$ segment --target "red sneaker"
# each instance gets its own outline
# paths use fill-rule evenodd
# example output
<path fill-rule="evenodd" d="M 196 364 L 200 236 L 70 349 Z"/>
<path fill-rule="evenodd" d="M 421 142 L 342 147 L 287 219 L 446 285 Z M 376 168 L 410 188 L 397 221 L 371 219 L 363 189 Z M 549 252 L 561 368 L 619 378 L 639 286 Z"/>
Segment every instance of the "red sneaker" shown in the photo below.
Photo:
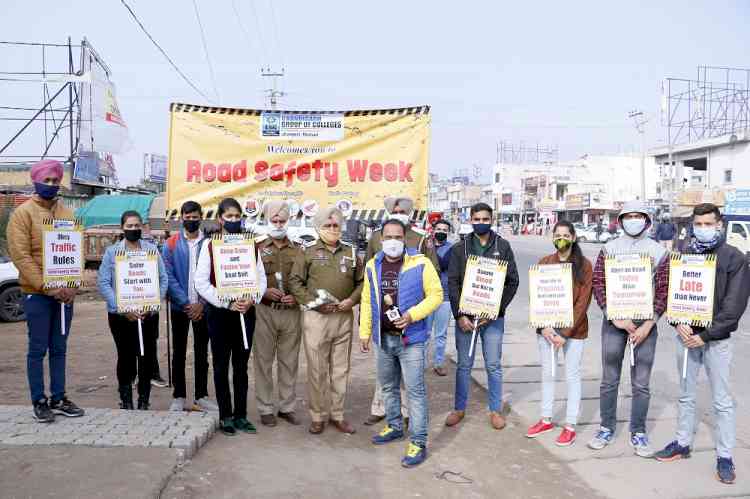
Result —
<path fill-rule="evenodd" d="M 539 420 L 538 422 L 529 428 L 527 432 L 526 437 L 530 438 L 534 438 L 541 434 L 549 432 L 554 429 L 554 425 L 550 422 L 546 422 L 543 420 Z"/>
<path fill-rule="evenodd" d="M 575 441 L 576 437 L 576 432 L 567 427 L 565 427 L 559 436 L 555 441 L 556 445 L 563 447 L 572 445 Z"/>

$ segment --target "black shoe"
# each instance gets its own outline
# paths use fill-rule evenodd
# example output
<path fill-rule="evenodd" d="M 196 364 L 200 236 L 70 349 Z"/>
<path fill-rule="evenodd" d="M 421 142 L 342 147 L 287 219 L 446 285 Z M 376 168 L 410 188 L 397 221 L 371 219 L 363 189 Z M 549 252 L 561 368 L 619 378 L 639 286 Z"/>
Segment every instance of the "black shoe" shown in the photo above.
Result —
<path fill-rule="evenodd" d="M 133 410 L 134 408 L 133 402 L 132 387 L 131 385 L 127 385 L 119 389 L 121 401 L 120 404 L 120 408 L 126 410 Z"/>
<path fill-rule="evenodd" d="M 85 411 L 80 408 L 66 397 L 64 396 L 61 400 L 57 401 L 52 401 L 50 406 L 52 411 L 57 414 L 63 415 L 67 417 L 80 417 L 84 415 Z"/>
<path fill-rule="evenodd" d="M 234 436 L 237 434 L 237 430 L 234 425 L 232 418 L 226 418 L 220 421 L 220 431 L 225 435 L 230 436 Z"/>
<path fill-rule="evenodd" d="M 50 423 L 54 422 L 55 418 L 54 414 L 49 407 L 47 399 L 41 399 L 33 404 L 33 417 L 39 422 L 46 423 Z"/>
<path fill-rule="evenodd" d="M 691 450 L 689 446 L 680 446 L 677 441 L 672 441 L 663 449 L 654 454 L 655 459 L 661 462 L 669 462 L 681 459 L 686 459 L 691 457 Z"/>
<path fill-rule="evenodd" d="M 149 398 L 139 397 L 138 402 L 137 409 L 146 411 L 149 410 L 150 405 L 149 402 Z"/>

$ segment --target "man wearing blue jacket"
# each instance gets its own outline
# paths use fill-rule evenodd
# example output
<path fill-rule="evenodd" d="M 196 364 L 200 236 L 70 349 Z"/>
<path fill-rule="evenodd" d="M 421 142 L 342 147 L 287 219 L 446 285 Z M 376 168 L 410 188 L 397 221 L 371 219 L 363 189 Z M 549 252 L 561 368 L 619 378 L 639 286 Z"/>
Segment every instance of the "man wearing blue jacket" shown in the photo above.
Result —
<path fill-rule="evenodd" d="M 186 409 L 186 390 L 185 367 L 188 333 L 191 323 L 193 328 L 195 392 L 192 409 L 202 411 L 218 411 L 217 404 L 208 398 L 208 346 L 209 338 L 203 304 L 195 288 L 194 278 L 201 246 L 205 236 L 200 228 L 203 208 L 195 201 L 186 201 L 181 208 L 182 230 L 170 237 L 163 246 L 162 254 L 169 280 L 168 294 L 171 306 L 171 318 L 174 353 L 172 360 L 173 382 L 173 401 L 170 407 L 170 411 L 182 411 Z"/>
<path fill-rule="evenodd" d="M 428 406 L 424 377 L 424 348 L 429 336 L 426 318 L 443 302 L 443 292 L 437 272 L 429 259 L 412 248 L 405 248 L 406 228 L 400 220 L 390 219 L 382 227 L 382 249 L 367 263 L 360 307 L 360 347 L 362 352 L 369 352 L 371 339 L 373 335 L 377 347 L 377 371 L 383 394 L 387 424 L 383 430 L 372 438 L 373 444 L 380 445 L 400 440 L 404 437 L 404 424 L 401 411 L 401 379 L 404 379 L 409 402 L 409 442 L 406 453 L 401 462 L 404 467 L 412 467 L 421 464 L 427 457 Z"/>

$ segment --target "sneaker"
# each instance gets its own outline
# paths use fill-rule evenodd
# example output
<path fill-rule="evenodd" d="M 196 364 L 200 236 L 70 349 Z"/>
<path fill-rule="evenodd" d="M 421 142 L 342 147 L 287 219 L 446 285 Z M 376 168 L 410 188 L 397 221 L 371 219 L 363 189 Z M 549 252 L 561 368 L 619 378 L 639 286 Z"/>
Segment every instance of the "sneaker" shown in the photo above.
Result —
<path fill-rule="evenodd" d="M 174 412 L 183 412 L 185 409 L 185 405 L 186 399 L 184 398 L 174 398 L 169 408 L 169 411 Z"/>
<path fill-rule="evenodd" d="M 551 422 L 541 419 L 535 424 L 530 427 L 527 431 L 526 437 L 530 438 L 534 438 L 540 435 L 554 430 L 554 426 Z"/>
<path fill-rule="evenodd" d="M 47 399 L 41 399 L 33 404 L 33 417 L 39 422 L 46 423 L 50 423 L 54 422 L 55 418 L 55 414 L 51 410 L 48 404 Z"/>
<path fill-rule="evenodd" d="M 225 435 L 230 436 L 234 436 L 238 433 L 231 418 L 227 418 L 220 421 L 220 431 Z"/>
<path fill-rule="evenodd" d="M 396 429 L 386 425 L 380 433 L 372 437 L 372 443 L 375 445 L 381 445 L 389 443 L 403 438 L 404 434 L 403 430 Z"/>
<path fill-rule="evenodd" d="M 407 448 L 407 451 L 404 457 L 402 458 L 401 463 L 403 467 L 408 468 L 414 467 L 422 463 L 426 459 L 427 455 L 426 447 L 421 445 L 410 442 Z"/>
<path fill-rule="evenodd" d="M 52 401 L 50 405 L 50 409 L 56 414 L 60 414 L 69 417 L 80 417 L 84 415 L 85 411 L 80 408 L 66 397 L 64 396 L 61 400 L 57 401 Z"/>
<path fill-rule="evenodd" d="M 572 445 L 576 439 L 576 434 L 575 430 L 567 426 L 566 425 L 556 440 L 555 443 L 557 446 L 564 447 Z"/>
<path fill-rule="evenodd" d="M 691 450 L 689 446 L 682 446 L 676 441 L 672 441 L 663 449 L 654 454 L 655 459 L 661 462 L 669 462 L 681 459 L 686 459 L 691 457 Z"/>
<path fill-rule="evenodd" d="M 652 458 L 654 455 L 654 451 L 650 447 L 647 435 L 643 432 L 631 433 L 630 444 L 633 448 L 636 455 L 640 457 L 647 458 Z"/>
<path fill-rule="evenodd" d="M 219 412 L 219 408 L 217 404 L 213 401 L 207 397 L 203 397 L 194 401 L 194 410 L 198 411 L 207 412 Z"/>
<path fill-rule="evenodd" d="M 719 457 L 717 460 L 717 477 L 720 482 L 726 484 L 734 484 L 736 477 L 735 468 L 733 462 L 731 458 L 726 458 Z"/>
<path fill-rule="evenodd" d="M 150 380 L 152 386 L 160 388 L 164 388 L 168 386 L 168 383 L 159 375 L 157 375 Z"/>
<path fill-rule="evenodd" d="M 614 435 L 612 431 L 604 427 L 600 427 L 600 429 L 592 440 L 588 442 L 588 447 L 594 450 L 601 450 L 612 442 L 614 438 Z"/>
<path fill-rule="evenodd" d="M 233 423 L 234 427 L 238 430 L 250 434 L 256 434 L 257 430 L 253 424 L 245 418 L 234 418 Z"/>

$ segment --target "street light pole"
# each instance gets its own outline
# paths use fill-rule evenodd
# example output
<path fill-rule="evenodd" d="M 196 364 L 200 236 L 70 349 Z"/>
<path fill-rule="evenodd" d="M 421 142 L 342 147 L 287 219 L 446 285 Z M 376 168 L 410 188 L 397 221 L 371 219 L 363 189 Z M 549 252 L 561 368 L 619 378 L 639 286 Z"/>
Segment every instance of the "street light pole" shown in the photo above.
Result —
<path fill-rule="evenodd" d="M 646 186 L 645 163 L 646 149 L 645 130 L 644 126 L 648 121 L 643 112 L 638 110 L 633 110 L 628 115 L 629 118 L 633 119 L 636 129 L 641 137 L 641 157 L 640 168 L 641 186 L 640 193 L 641 201 L 645 203 L 646 201 Z"/>

